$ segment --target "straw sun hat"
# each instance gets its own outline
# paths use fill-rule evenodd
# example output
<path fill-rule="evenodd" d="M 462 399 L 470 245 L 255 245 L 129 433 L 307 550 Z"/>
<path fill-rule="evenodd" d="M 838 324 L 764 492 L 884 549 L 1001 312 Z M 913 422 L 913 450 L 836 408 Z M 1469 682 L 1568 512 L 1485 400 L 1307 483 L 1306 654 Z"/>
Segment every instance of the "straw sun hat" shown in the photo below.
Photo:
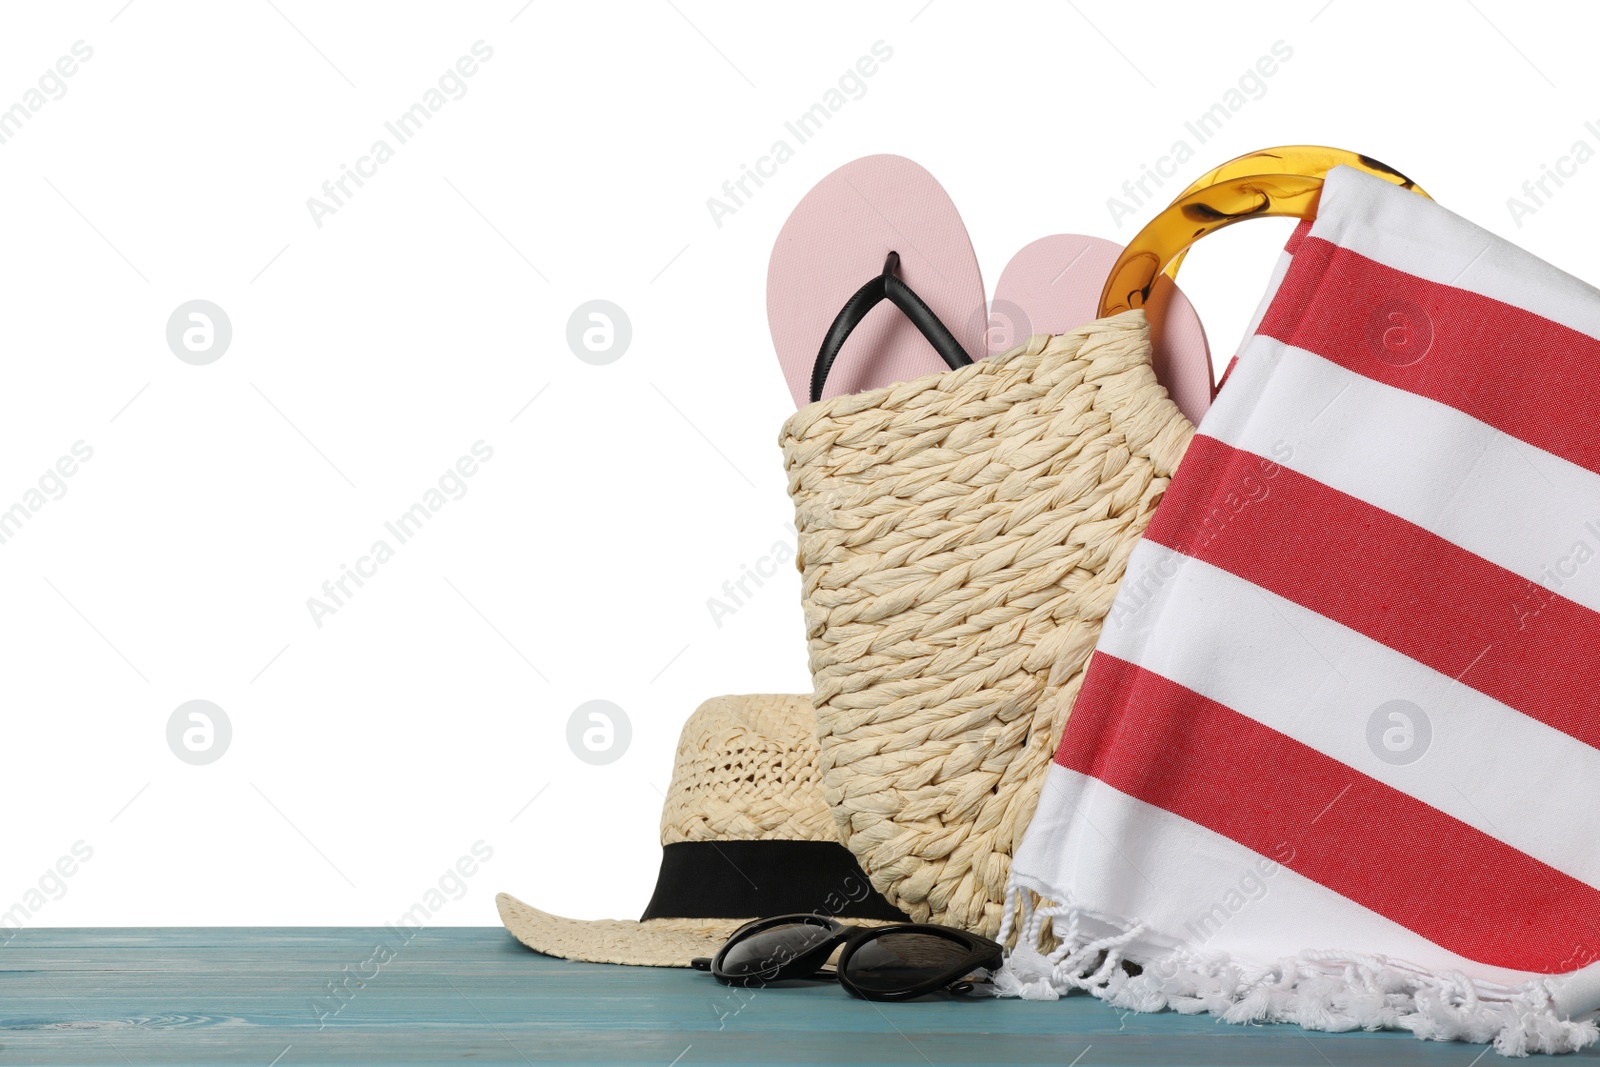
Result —
<path fill-rule="evenodd" d="M 523 944 L 544 954 L 576 960 L 633 965 L 686 967 L 694 956 L 712 956 L 734 930 L 753 918 L 809 911 L 852 920 L 903 921 L 907 919 L 874 890 L 854 857 L 839 841 L 832 813 L 823 798 L 813 708 L 808 697 L 783 695 L 721 696 L 705 702 L 684 725 L 661 821 L 662 862 L 654 894 L 641 921 L 568 919 L 546 913 L 502 892 L 496 900 L 504 926 Z"/>

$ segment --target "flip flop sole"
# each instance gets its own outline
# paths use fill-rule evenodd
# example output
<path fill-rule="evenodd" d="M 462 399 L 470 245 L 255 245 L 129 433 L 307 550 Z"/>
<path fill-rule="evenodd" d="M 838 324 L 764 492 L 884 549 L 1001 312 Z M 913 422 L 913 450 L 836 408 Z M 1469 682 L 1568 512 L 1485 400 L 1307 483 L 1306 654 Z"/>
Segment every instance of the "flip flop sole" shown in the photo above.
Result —
<path fill-rule="evenodd" d="M 1033 334 L 1063 335 L 1097 318 L 1102 287 L 1122 248 L 1111 241 L 1083 235 L 1057 234 L 1033 241 L 1014 255 L 1001 274 L 991 308 L 986 352 L 992 356 L 1020 344 Z M 1158 379 L 1186 417 L 1196 424 L 1209 406 L 1213 395 L 1213 373 L 1208 342 L 1198 314 L 1179 288 L 1167 278 L 1160 279 L 1145 308 L 1151 324 L 1153 366 Z"/>
<path fill-rule="evenodd" d="M 889 251 L 900 253 L 900 277 L 941 319 L 973 358 L 983 358 L 988 305 L 973 245 L 954 203 L 932 175 L 913 161 L 894 155 L 874 155 L 850 162 L 825 177 L 800 201 L 780 231 L 769 262 L 767 300 L 769 325 L 784 376 L 797 408 L 808 404 L 810 377 L 822 341 L 835 317 L 856 290 L 882 270 Z M 905 316 L 886 301 L 867 315 L 845 343 L 829 375 L 823 399 L 874 389 L 946 369 L 944 362 Z"/>

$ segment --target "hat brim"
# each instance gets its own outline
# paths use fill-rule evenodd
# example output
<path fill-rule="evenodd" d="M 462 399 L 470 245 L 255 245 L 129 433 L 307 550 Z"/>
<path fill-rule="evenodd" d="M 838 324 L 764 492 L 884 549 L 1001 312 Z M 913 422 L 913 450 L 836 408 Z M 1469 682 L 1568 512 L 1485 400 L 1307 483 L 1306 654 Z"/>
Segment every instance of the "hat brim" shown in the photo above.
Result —
<path fill-rule="evenodd" d="M 546 913 L 502 892 L 495 900 L 504 927 L 528 948 L 546 955 L 578 961 L 627 965 L 688 968 L 692 958 L 714 956 L 732 933 L 751 919 L 707 919 L 661 918 L 643 921 L 605 920 L 577 920 Z"/>

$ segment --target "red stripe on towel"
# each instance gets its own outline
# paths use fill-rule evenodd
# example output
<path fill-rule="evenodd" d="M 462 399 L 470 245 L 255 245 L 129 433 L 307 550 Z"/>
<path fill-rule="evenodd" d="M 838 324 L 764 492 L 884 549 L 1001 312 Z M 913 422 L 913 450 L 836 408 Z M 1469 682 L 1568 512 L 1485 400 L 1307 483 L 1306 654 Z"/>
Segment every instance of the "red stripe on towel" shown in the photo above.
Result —
<path fill-rule="evenodd" d="M 1487 965 L 1543 973 L 1565 970 L 1577 943 L 1590 943 L 1600 920 L 1599 891 L 1396 789 L 1153 672 L 1097 651 L 1055 762 L 1246 846 L 1458 955 Z"/>
<path fill-rule="evenodd" d="M 1355 631 L 1595 748 L 1600 742 L 1600 615 L 1388 512 L 1261 457 L 1202 435 L 1195 437 L 1146 535 L 1153 541 L 1220 568 Z"/>
<path fill-rule="evenodd" d="M 1295 265 L 1282 282 L 1258 332 L 1320 356 L 1371 379 L 1441 403 L 1588 470 L 1600 473 L 1600 340 L 1513 305 L 1396 270 L 1319 238 L 1305 237 L 1294 251 Z"/>

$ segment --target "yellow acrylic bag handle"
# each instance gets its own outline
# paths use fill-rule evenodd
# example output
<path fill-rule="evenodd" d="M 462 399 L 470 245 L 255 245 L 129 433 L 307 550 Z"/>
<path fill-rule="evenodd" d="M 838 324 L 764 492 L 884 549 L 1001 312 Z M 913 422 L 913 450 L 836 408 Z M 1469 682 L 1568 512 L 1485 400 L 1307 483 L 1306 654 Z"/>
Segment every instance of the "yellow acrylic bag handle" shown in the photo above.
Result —
<path fill-rule="evenodd" d="M 1371 157 L 1335 147 L 1310 145 L 1292 145 L 1261 149 L 1235 158 L 1206 173 L 1192 183 L 1178 195 L 1179 199 L 1229 179 L 1285 173 L 1322 177 L 1335 166 L 1349 166 L 1423 195 L 1428 196 L 1413 180 L 1386 164 Z"/>
<path fill-rule="evenodd" d="M 1323 176 L 1335 166 L 1349 166 L 1427 197 L 1427 193 L 1410 178 L 1386 164 L 1371 157 L 1340 148 L 1312 145 L 1290 145 L 1261 149 L 1235 158 L 1206 173 L 1188 186 L 1174 199 L 1179 199 L 1214 185 L 1234 178 L 1263 176 L 1271 174 L 1294 174 Z M 1179 253 L 1165 269 L 1164 273 L 1175 279 L 1187 251 Z"/>
<path fill-rule="evenodd" d="M 1326 171 L 1337 165 L 1351 165 L 1427 197 L 1426 193 L 1407 177 L 1377 161 L 1339 149 L 1316 146 L 1286 146 L 1248 154 L 1220 166 L 1198 181 L 1134 237 L 1112 268 L 1101 298 L 1100 317 L 1143 306 L 1161 273 L 1174 274 L 1186 251 L 1203 236 L 1248 218 L 1269 217 L 1314 218 Z M 1261 173 L 1263 166 L 1284 167 L 1282 172 Z"/>

